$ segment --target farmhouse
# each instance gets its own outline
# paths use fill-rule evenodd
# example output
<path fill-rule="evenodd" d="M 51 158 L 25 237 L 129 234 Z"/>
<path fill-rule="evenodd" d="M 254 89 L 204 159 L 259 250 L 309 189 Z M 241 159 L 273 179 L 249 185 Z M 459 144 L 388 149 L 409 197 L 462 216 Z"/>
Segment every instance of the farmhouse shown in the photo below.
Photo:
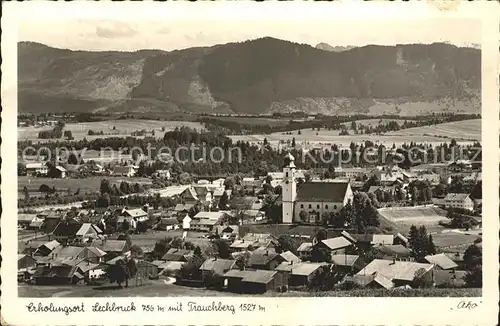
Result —
<path fill-rule="evenodd" d="M 474 208 L 474 203 L 473 201 L 468 194 L 462 193 L 448 193 L 444 199 L 443 200 L 443 205 L 447 208 L 451 207 L 454 208 L 459 208 L 468 210 L 472 211 Z"/>
<path fill-rule="evenodd" d="M 31 163 L 27 163 L 26 166 L 26 171 L 28 175 L 47 175 L 48 173 L 48 168 L 45 163 L 41 162 L 35 162 Z"/>
<path fill-rule="evenodd" d="M 416 276 L 433 282 L 433 277 L 434 265 L 421 263 L 392 260 L 387 260 L 375 259 L 355 275 L 361 276 L 379 274 L 390 280 L 396 287 L 401 286 L 408 285 L 412 286 Z"/>
<path fill-rule="evenodd" d="M 331 238 L 323 240 L 314 245 L 327 250 L 331 253 L 331 255 L 341 254 L 344 253 L 345 249 L 351 246 L 352 245 L 350 241 L 349 241 L 344 237 L 338 237 L 334 238 Z"/>
<path fill-rule="evenodd" d="M 172 261 L 187 262 L 189 257 L 190 257 L 195 253 L 191 250 L 181 249 L 174 248 L 170 248 L 167 252 L 162 258 L 162 260 L 167 261 Z"/>
<path fill-rule="evenodd" d="M 439 269 L 444 270 L 456 269 L 458 266 L 457 264 L 443 253 L 439 254 L 433 255 L 429 255 L 425 256 L 425 259 L 428 263 L 436 265 Z"/>
<path fill-rule="evenodd" d="M 314 245 L 310 242 L 304 242 L 298 247 L 297 252 L 298 254 L 300 259 L 302 260 L 306 260 L 310 257 L 313 246 Z"/>
<path fill-rule="evenodd" d="M 274 270 L 279 264 L 285 260 L 281 255 L 276 253 L 273 249 L 261 248 L 252 252 L 249 261 L 249 266 L 255 269 L 270 270 Z"/>
<path fill-rule="evenodd" d="M 223 276 L 227 281 L 227 289 L 232 292 L 255 293 L 264 293 L 268 291 L 277 291 L 282 289 L 287 286 L 288 282 L 286 274 L 275 271 L 261 270 L 239 270 L 231 269 Z"/>
<path fill-rule="evenodd" d="M 296 167 L 294 163 L 294 157 L 289 153 L 284 160 L 287 162 L 283 169 L 284 177 L 282 193 L 282 209 L 283 223 L 301 222 L 301 212 L 305 212 L 310 222 L 315 223 L 320 222 L 321 215 L 325 212 L 333 212 L 337 215 L 344 205 L 354 197 L 349 182 L 306 182 L 297 188 Z"/>
<path fill-rule="evenodd" d="M 290 286 L 304 286 L 310 284 L 313 278 L 318 271 L 323 267 L 328 266 L 328 263 L 316 263 L 302 262 L 298 263 L 288 262 L 283 262 L 275 268 L 275 270 L 285 274 L 287 274 L 288 281 Z"/>
<path fill-rule="evenodd" d="M 46 243 L 38 247 L 34 253 L 34 256 L 48 256 L 53 250 L 59 246 L 60 246 L 60 243 L 58 241 L 54 240 L 51 241 Z"/>

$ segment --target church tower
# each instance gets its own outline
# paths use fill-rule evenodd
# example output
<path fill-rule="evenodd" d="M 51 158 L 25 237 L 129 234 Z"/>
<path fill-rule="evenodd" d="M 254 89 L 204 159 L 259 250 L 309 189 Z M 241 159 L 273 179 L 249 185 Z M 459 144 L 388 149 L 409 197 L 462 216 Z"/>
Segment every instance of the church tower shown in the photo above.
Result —
<path fill-rule="evenodd" d="M 295 171 L 296 167 L 294 163 L 294 158 L 289 152 L 285 158 L 285 165 L 283 169 L 284 175 L 282 186 L 282 219 L 283 223 L 292 223 L 294 218 L 294 205 L 296 197 L 296 188 Z"/>

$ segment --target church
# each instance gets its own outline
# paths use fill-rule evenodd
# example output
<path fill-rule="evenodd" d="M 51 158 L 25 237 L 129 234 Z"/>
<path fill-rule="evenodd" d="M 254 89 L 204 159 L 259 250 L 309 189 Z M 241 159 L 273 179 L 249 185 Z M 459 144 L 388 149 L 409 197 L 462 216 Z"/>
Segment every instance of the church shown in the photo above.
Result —
<path fill-rule="evenodd" d="M 282 184 L 282 219 L 283 223 L 294 223 L 299 222 L 320 223 L 322 214 L 326 212 L 332 212 L 338 215 L 340 211 L 348 201 L 353 199 L 353 193 L 349 182 L 305 182 L 297 186 L 296 167 L 294 163 L 294 158 L 291 154 L 287 154 L 285 161 L 285 165 L 283 169 L 284 177 Z M 302 221 L 301 216 L 302 211 L 308 212 L 302 216 L 307 216 L 308 221 Z"/>

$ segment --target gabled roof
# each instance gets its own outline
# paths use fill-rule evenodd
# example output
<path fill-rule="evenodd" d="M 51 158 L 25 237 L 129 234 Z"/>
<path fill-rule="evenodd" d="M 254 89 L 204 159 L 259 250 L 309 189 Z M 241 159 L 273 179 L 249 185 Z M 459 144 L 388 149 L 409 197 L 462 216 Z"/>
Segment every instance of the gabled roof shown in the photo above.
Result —
<path fill-rule="evenodd" d="M 162 258 L 162 260 L 171 261 L 177 261 L 182 258 L 193 255 L 194 251 L 192 250 L 180 249 L 174 248 L 170 248 L 167 252 Z"/>
<path fill-rule="evenodd" d="M 98 257 L 102 257 L 106 255 L 106 252 L 105 252 L 97 247 L 85 247 L 86 255 L 86 257 L 90 257 L 93 256 Z"/>
<path fill-rule="evenodd" d="M 306 262 L 294 263 L 292 264 L 288 262 L 283 262 L 274 269 L 277 271 L 282 271 L 291 272 L 292 275 L 309 276 L 319 268 L 323 266 L 327 266 L 329 264 L 325 263 L 314 263 Z"/>
<path fill-rule="evenodd" d="M 392 245 L 394 241 L 394 236 L 392 235 L 377 234 L 373 234 L 371 244 L 376 245 Z"/>
<path fill-rule="evenodd" d="M 52 253 L 53 254 L 58 258 L 64 258 L 77 257 L 81 254 L 84 249 L 83 247 L 69 246 L 65 246 L 67 247 L 59 247 L 55 249 Z"/>
<path fill-rule="evenodd" d="M 433 268 L 433 264 L 428 264 L 412 262 L 375 259 L 356 275 L 370 275 L 376 273 L 380 274 L 391 280 L 397 280 L 412 281 L 414 278 L 417 271 L 421 269 L 428 271 Z"/>
<path fill-rule="evenodd" d="M 190 187 L 186 188 L 182 193 L 182 194 L 185 198 L 192 199 L 198 201 L 199 199 L 197 194 L 195 190 L 191 185 Z"/>
<path fill-rule="evenodd" d="M 36 216 L 36 214 L 18 214 L 18 221 L 31 222 Z"/>
<path fill-rule="evenodd" d="M 374 282 L 386 289 L 391 289 L 394 287 L 394 283 L 389 279 L 379 273 L 373 273 L 375 274 L 367 275 L 360 275 L 358 274 L 353 277 L 353 281 L 359 285 L 363 287 L 367 286 L 371 283 Z"/>
<path fill-rule="evenodd" d="M 335 250 L 347 247 L 351 245 L 351 241 L 350 243 L 346 238 L 342 237 L 335 237 L 337 238 L 333 238 L 322 240 L 321 242 L 331 250 Z"/>
<path fill-rule="evenodd" d="M 192 218 L 197 219 L 201 219 L 216 220 L 216 221 L 224 217 L 226 215 L 222 212 L 214 212 L 200 211 Z"/>
<path fill-rule="evenodd" d="M 149 214 L 140 208 L 136 208 L 138 209 L 134 209 L 124 210 L 123 215 L 127 215 L 133 218 L 134 217 L 140 217 L 148 215 Z"/>
<path fill-rule="evenodd" d="M 43 244 L 42 246 L 44 246 L 50 250 L 52 251 L 53 250 L 57 247 L 61 245 L 60 244 L 58 241 L 54 240 L 51 241 Z"/>
<path fill-rule="evenodd" d="M 105 252 L 123 252 L 123 249 L 124 251 L 126 245 L 126 241 L 124 240 L 105 240 L 99 248 Z"/>
<path fill-rule="evenodd" d="M 461 193 L 449 193 L 445 196 L 444 200 L 447 201 L 462 201 L 466 200 L 469 196 L 469 194 Z"/>
<path fill-rule="evenodd" d="M 80 229 L 82 225 L 82 223 L 77 222 L 73 220 L 69 221 L 61 221 L 56 227 L 52 233 L 56 236 L 76 236 L 76 234 Z"/>
<path fill-rule="evenodd" d="M 334 265 L 341 266 L 354 266 L 355 262 L 359 259 L 359 256 L 357 255 L 350 255 L 340 254 L 338 255 L 332 255 L 332 262 Z"/>
<path fill-rule="evenodd" d="M 294 254 L 290 251 L 288 251 L 280 253 L 280 256 L 287 262 L 292 262 L 296 263 L 300 262 L 300 259 Z"/>
<path fill-rule="evenodd" d="M 298 247 L 297 252 L 310 252 L 312 250 L 313 244 L 310 242 L 304 242 Z"/>
<path fill-rule="evenodd" d="M 258 270 L 230 270 L 223 276 L 227 277 L 240 278 L 242 282 L 265 284 L 269 283 L 277 273 L 276 271 Z"/>
<path fill-rule="evenodd" d="M 82 236 L 86 235 L 92 228 L 97 234 L 102 234 L 102 230 L 97 226 L 93 224 L 89 223 L 83 223 L 83 224 L 76 234 L 78 236 Z"/>
<path fill-rule="evenodd" d="M 193 204 L 177 204 L 174 209 L 174 211 L 179 212 L 184 211 L 188 211 L 195 205 Z"/>
<path fill-rule="evenodd" d="M 452 260 L 443 253 L 439 254 L 433 255 L 429 255 L 425 256 L 425 260 L 430 263 L 438 266 L 442 269 L 444 270 L 456 268 L 459 266 Z"/>
<path fill-rule="evenodd" d="M 402 245 L 383 245 L 377 248 L 377 250 L 381 253 L 390 256 L 405 257 L 409 257 L 411 253 L 410 254 L 410 250 Z"/>
<path fill-rule="evenodd" d="M 249 260 L 249 265 L 252 266 L 261 266 L 266 265 L 270 262 L 275 259 L 282 261 L 285 259 L 272 250 L 268 250 L 258 251 L 257 250 L 253 252 L 252 253 Z"/>
<path fill-rule="evenodd" d="M 312 202 L 316 201 L 337 202 L 343 202 L 346 193 L 349 186 L 349 182 L 304 182 L 297 190 L 297 201 L 301 201 Z"/>
<path fill-rule="evenodd" d="M 234 260 L 223 259 L 217 258 L 210 258 L 206 260 L 205 260 L 203 264 L 200 266 L 200 270 L 207 271 L 212 271 L 218 275 L 222 275 L 233 267 L 236 261 Z"/>

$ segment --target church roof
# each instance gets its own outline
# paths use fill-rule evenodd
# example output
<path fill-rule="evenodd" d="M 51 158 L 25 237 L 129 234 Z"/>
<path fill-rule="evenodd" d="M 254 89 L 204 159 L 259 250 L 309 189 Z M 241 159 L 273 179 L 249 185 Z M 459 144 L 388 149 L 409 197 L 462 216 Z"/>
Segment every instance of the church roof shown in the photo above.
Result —
<path fill-rule="evenodd" d="M 347 190 L 350 183 L 344 182 L 335 183 L 331 182 L 306 182 L 301 185 L 297 190 L 297 201 L 320 201 L 339 202 L 343 201 Z"/>

